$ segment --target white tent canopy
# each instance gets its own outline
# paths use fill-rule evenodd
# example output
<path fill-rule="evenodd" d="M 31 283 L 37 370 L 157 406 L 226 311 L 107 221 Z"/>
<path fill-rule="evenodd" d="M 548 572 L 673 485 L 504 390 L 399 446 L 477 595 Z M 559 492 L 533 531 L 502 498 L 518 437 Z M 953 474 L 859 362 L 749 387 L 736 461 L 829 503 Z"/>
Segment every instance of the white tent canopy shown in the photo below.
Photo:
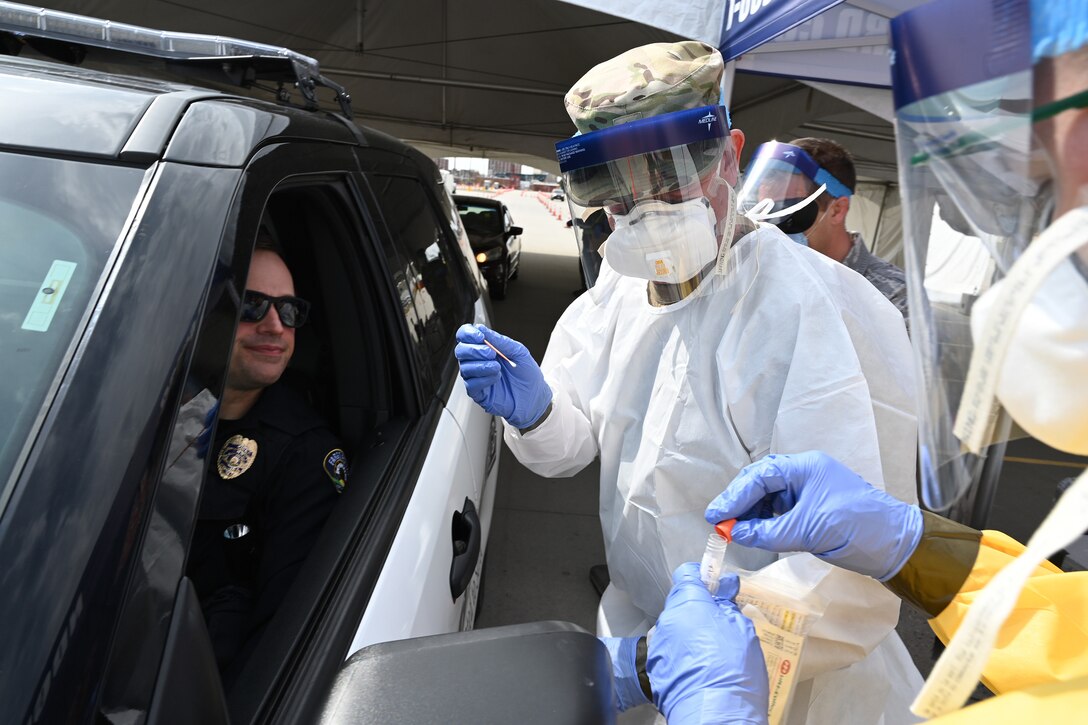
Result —
<path fill-rule="evenodd" d="M 793 78 L 889 88 L 890 84 L 888 57 L 888 20 L 928 0 L 564 0 L 570 3 L 597 10 L 708 43 L 720 49 L 728 60 L 734 59 L 738 71 L 777 75 Z"/>
<path fill-rule="evenodd" d="M 714 40 L 696 29 L 714 26 L 708 14 L 718 3 L 695 0 L 588 0 L 574 4 L 557 0 L 328 0 L 316 6 L 278 0 L 44 0 L 49 8 L 160 29 L 235 37 L 289 48 L 318 59 L 325 75 L 348 88 L 357 121 L 409 141 L 433 156 L 481 156 L 508 160 L 555 172 L 554 144 L 574 131 L 561 103 L 565 91 L 592 66 L 637 45 L 689 37 Z M 890 106 L 864 96 L 868 88 L 801 83 L 793 78 L 737 73 L 730 101 L 735 125 L 747 132 L 749 152 L 762 141 L 816 135 L 834 138 L 851 149 L 865 178 L 883 182 L 895 182 L 894 141 L 888 114 Z M 761 71 L 759 48 L 737 60 L 737 68 Z M 331 93 L 319 94 L 324 106 L 336 110 Z M 854 65 L 874 66 L 875 55 L 860 65 L 854 52 Z M 906 4 L 886 0 L 866 6 Z M 681 23 L 667 22 L 672 11 Z M 791 54 L 773 53 L 780 60 Z"/>
<path fill-rule="evenodd" d="M 329 78 L 348 87 L 356 117 L 362 122 L 445 155 L 483 155 L 500 157 L 554 170 L 554 144 L 574 131 L 562 106 L 562 95 L 591 66 L 639 44 L 679 39 L 680 35 L 664 24 L 653 27 L 608 7 L 608 14 L 558 0 L 402 0 L 335 0 L 316 7 L 282 0 L 236 0 L 228 4 L 211 0 L 44 0 L 52 8 L 155 28 L 237 37 L 290 48 L 316 58 Z M 737 81 L 732 101 L 753 142 L 790 133 L 803 121 L 840 129 L 877 127 L 881 137 L 890 137 L 890 127 L 847 103 L 837 102 L 792 80 L 745 75 Z M 885 152 L 871 160 L 889 169 L 893 159 Z M 653 2 L 646 7 L 685 6 L 682 2 Z M 641 5 L 632 3 L 601 1 L 601 5 Z"/>

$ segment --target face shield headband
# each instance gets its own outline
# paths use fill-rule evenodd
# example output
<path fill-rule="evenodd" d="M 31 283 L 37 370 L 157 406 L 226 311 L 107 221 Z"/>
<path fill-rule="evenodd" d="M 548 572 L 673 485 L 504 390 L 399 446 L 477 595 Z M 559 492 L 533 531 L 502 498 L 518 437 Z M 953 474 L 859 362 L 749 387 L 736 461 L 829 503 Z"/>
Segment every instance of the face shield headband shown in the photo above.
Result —
<path fill-rule="evenodd" d="M 635 121 L 577 136 L 556 144 L 557 156 L 571 202 L 583 207 L 620 205 L 631 206 L 643 197 L 667 194 L 690 186 L 717 168 L 724 154 L 733 154 L 729 139 L 729 116 L 725 106 L 706 106 Z"/>
<path fill-rule="evenodd" d="M 799 147 L 779 142 L 767 142 L 758 147 L 749 164 L 739 198 L 740 211 L 755 221 L 767 220 L 789 234 L 802 233 L 812 226 L 818 215 L 816 200 L 825 192 L 836 198 L 852 196 L 850 189 L 815 161 L 809 154 Z M 795 189 L 788 189 L 791 178 L 801 177 L 806 180 L 805 191 L 801 194 Z"/>

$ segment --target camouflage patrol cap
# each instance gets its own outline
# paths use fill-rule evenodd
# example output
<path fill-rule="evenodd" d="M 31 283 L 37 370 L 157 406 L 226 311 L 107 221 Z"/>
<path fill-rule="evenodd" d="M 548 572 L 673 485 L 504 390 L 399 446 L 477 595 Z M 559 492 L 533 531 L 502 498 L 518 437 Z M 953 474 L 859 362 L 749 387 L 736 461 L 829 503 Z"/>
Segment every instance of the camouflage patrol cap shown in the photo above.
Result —
<path fill-rule="evenodd" d="M 718 103 L 724 66 L 721 54 L 713 47 L 699 41 L 683 41 L 674 43 L 654 43 L 635 48 L 590 69 L 567 93 L 564 100 L 567 112 L 580 132 L 584 133 L 639 119 Z"/>

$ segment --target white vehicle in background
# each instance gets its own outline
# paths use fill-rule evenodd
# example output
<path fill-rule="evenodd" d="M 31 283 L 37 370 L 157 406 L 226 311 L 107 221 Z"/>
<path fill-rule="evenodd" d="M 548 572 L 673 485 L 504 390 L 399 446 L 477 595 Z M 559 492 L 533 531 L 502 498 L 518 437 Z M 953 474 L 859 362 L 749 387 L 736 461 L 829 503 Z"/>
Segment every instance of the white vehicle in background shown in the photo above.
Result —
<path fill-rule="evenodd" d="M 444 186 L 447 193 L 451 196 L 457 192 L 456 181 L 451 172 L 445 169 L 440 169 L 439 172 L 443 186 Z"/>

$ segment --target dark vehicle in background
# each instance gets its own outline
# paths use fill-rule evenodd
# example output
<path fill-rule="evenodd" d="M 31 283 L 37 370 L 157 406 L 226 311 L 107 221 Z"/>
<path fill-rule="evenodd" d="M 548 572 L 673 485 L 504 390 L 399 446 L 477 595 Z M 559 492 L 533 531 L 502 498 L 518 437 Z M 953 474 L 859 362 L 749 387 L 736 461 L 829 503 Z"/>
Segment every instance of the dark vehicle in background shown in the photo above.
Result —
<path fill-rule="evenodd" d="M 505 298 L 509 281 L 517 277 L 520 266 L 522 228 L 514 225 L 508 208 L 498 199 L 465 195 L 452 195 L 481 272 L 487 280 L 492 299 L 500 300 Z"/>

